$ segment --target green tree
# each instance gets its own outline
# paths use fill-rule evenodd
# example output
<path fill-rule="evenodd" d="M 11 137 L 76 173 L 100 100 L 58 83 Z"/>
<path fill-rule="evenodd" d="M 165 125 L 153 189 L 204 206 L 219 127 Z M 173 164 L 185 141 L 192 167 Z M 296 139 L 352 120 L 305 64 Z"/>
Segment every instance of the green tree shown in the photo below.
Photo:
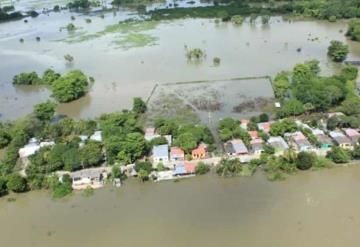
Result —
<path fill-rule="evenodd" d="M 2 176 L 0 176 L 0 197 L 8 193 L 7 182 L 6 178 Z"/>
<path fill-rule="evenodd" d="M 7 146 L 11 141 L 11 137 L 9 133 L 3 129 L 2 129 L 0 125 L 0 149 L 1 149 Z"/>
<path fill-rule="evenodd" d="M 350 65 L 346 65 L 342 68 L 341 73 L 341 75 L 345 77 L 346 80 L 355 80 L 357 78 L 358 74 L 358 68 L 354 66 Z"/>
<path fill-rule="evenodd" d="M 33 110 L 35 117 L 42 121 L 49 121 L 53 116 L 55 112 L 56 104 L 52 102 L 48 101 L 47 102 L 34 105 L 34 112 Z"/>
<path fill-rule="evenodd" d="M 120 142 L 120 151 L 118 155 L 119 160 L 120 160 L 126 163 L 131 163 L 135 161 L 139 158 L 144 155 L 147 149 L 146 142 L 142 134 L 134 132 L 135 133 L 130 133 L 126 135 L 126 137 L 124 141 Z"/>
<path fill-rule="evenodd" d="M 190 153 L 191 151 L 192 150 L 197 147 L 197 143 L 198 144 L 194 136 L 190 133 L 182 133 L 184 134 L 180 134 L 174 141 L 174 144 L 182 148 L 186 153 Z"/>
<path fill-rule="evenodd" d="M 340 108 L 342 112 L 343 112 L 348 115 L 353 115 L 360 114 L 360 97 L 356 96 L 353 96 L 343 101 Z"/>
<path fill-rule="evenodd" d="M 44 71 L 42 78 L 42 84 L 48 85 L 52 85 L 54 81 L 55 81 L 61 77 L 61 75 L 60 74 L 55 72 L 55 71 L 51 69 L 48 69 Z"/>
<path fill-rule="evenodd" d="M 328 154 L 327 157 L 333 161 L 333 162 L 338 163 L 346 163 L 350 161 L 351 157 L 349 153 L 345 150 L 337 146 L 333 146 L 331 150 Z"/>
<path fill-rule="evenodd" d="M 86 167 L 99 165 L 100 163 L 103 159 L 101 143 L 94 141 L 90 141 L 83 146 L 80 150 L 82 165 L 84 168 Z"/>
<path fill-rule="evenodd" d="M 205 174 L 209 172 L 210 171 L 210 167 L 203 162 L 198 162 L 198 163 L 195 170 L 196 174 L 199 175 Z"/>
<path fill-rule="evenodd" d="M 330 45 L 328 49 L 328 54 L 333 61 L 336 62 L 343 62 L 346 58 L 349 52 L 349 49 L 347 45 L 342 43 L 341 41 L 336 41 L 334 40 L 330 42 Z"/>
<path fill-rule="evenodd" d="M 282 99 L 286 97 L 288 93 L 288 91 L 290 87 L 290 82 L 285 72 L 279 72 L 274 79 L 273 84 L 275 96 L 277 98 Z"/>
<path fill-rule="evenodd" d="M 314 166 L 316 162 L 316 157 L 314 153 L 302 152 L 300 152 L 297 157 L 296 160 L 296 167 L 301 170 L 307 170 Z"/>
<path fill-rule="evenodd" d="M 77 70 L 73 70 L 75 71 L 71 71 L 65 75 L 53 82 L 52 88 L 55 99 L 62 103 L 72 101 L 79 98 L 86 93 L 88 85 L 88 80 L 85 75 L 81 71 Z"/>
<path fill-rule="evenodd" d="M 354 19 L 350 21 L 348 25 L 348 29 L 346 35 L 347 36 L 351 38 L 352 40 L 356 41 L 360 41 L 360 20 L 356 19 Z"/>
<path fill-rule="evenodd" d="M 10 190 L 16 193 L 18 193 L 25 192 L 27 189 L 27 182 L 25 178 L 21 176 L 17 173 L 14 173 L 8 176 L 7 187 Z"/>
<path fill-rule="evenodd" d="M 147 170 L 141 169 L 140 169 L 138 173 L 138 178 L 143 182 L 149 179 L 149 174 Z"/>
<path fill-rule="evenodd" d="M 272 124 L 270 128 L 270 134 L 273 136 L 282 136 L 286 133 L 289 132 L 293 132 L 297 130 L 298 128 L 295 122 L 289 119 L 284 119 L 283 121 L 279 121 Z"/>
<path fill-rule="evenodd" d="M 147 109 L 146 103 L 140 98 L 134 98 L 133 103 L 133 111 L 138 114 L 145 113 Z"/>
<path fill-rule="evenodd" d="M 295 116 L 303 114 L 305 111 L 303 103 L 298 100 L 294 99 L 290 99 L 292 100 L 287 101 L 279 111 L 278 110 L 277 115 L 280 119 L 281 118 L 292 116 Z"/>
<path fill-rule="evenodd" d="M 40 83 L 41 81 L 41 80 L 37 74 L 36 72 L 32 72 L 28 73 L 21 73 L 17 75 L 13 78 L 13 84 L 18 85 L 35 85 Z"/>

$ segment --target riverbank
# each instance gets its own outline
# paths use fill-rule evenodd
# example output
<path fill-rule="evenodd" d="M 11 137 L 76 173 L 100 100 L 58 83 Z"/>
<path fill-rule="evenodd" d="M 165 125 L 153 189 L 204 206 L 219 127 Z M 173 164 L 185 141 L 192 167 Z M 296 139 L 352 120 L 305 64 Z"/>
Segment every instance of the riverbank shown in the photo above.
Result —
<path fill-rule="evenodd" d="M 45 193 L 40 191 L 18 195 L 15 202 L 0 201 L 0 221 L 9 223 L 0 225 L 2 236 L 2 243 L 17 246 L 26 246 L 30 243 L 39 247 L 60 247 L 66 245 L 85 245 L 93 247 L 106 243 L 113 246 L 121 242 L 125 247 L 146 245 L 150 247 L 167 246 L 170 240 L 175 246 L 185 246 L 194 247 L 200 245 L 215 247 L 227 242 L 230 247 L 240 245 L 256 247 L 272 245 L 287 247 L 291 241 L 293 247 L 301 247 L 305 241 L 308 247 L 316 247 L 334 243 L 338 246 L 346 246 L 355 247 L 360 240 L 357 230 L 357 222 L 360 217 L 359 210 L 360 200 L 356 195 L 360 193 L 360 167 L 354 167 L 329 169 L 316 172 L 305 172 L 280 183 L 270 183 L 259 173 L 251 178 L 235 178 L 225 179 L 209 176 L 204 176 L 183 180 L 177 183 L 172 182 L 143 184 L 131 179 L 120 189 L 107 188 L 96 191 L 92 197 L 75 196 L 65 200 L 54 201 Z M 14 232 L 22 231 L 22 238 L 14 238 Z M 341 226 L 341 231 L 333 226 Z"/>

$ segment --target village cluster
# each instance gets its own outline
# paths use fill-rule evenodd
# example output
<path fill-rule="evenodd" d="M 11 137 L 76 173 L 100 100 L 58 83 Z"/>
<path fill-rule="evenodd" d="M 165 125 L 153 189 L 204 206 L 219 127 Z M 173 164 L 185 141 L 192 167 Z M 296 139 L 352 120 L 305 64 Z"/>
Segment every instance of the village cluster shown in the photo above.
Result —
<path fill-rule="evenodd" d="M 201 143 L 187 155 L 182 148 L 173 145 L 171 135 L 162 136 L 167 140 L 167 144 L 157 145 L 153 145 L 150 157 L 143 158 L 152 162 L 153 170 L 149 177 L 156 181 L 167 180 L 195 176 L 197 167 L 200 161 L 207 166 L 216 166 L 223 159 L 239 159 L 241 163 L 248 163 L 252 160 L 259 159 L 267 146 L 272 148 L 274 156 L 279 156 L 283 155 L 285 151 L 291 149 L 298 153 L 301 152 L 313 152 L 320 156 L 325 156 L 331 149 L 334 144 L 346 150 L 354 150 L 359 141 L 360 135 L 359 130 L 351 128 L 338 128 L 334 130 L 328 130 L 326 124 L 326 120 L 319 120 L 318 127 L 313 128 L 299 120 L 295 120 L 297 128 L 295 131 L 276 136 L 271 135 L 271 129 L 273 125 L 285 120 L 281 120 L 257 123 L 256 130 L 249 130 L 248 126 L 250 121 L 246 119 L 238 120 L 241 130 L 247 132 L 251 139 L 250 143 L 238 138 L 234 138 L 223 143 L 223 155 L 216 155 L 209 151 L 206 143 Z M 106 158 L 105 163 L 99 167 L 90 168 L 72 172 L 62 171 L 56 172 L 59 177 L 65 174 L 69 174 L 73 181 L 72 186 L 74 190 L 85 189 L 90 186 L 92 188 L 99 188 L 103 186 L 108 176 L 111 172 L 112 167 L 106 165 Z M 19 155 L 23 165 L 22 174 L 26 177 L 26 167 L 29 162 L 29 157 L 34 154 L 43 147 L 48 146 L 55 145 L 55 141 L 40 142 L 33 137 L 29 143 L 19 150 Z M 96 131 L 90 136 L 78 136 L 82 140 L 78 145 L 83 145 L 88 140 L 103 142 L 102 131 Z M 144 138 L 148 143 L 156 138 L 161 137 L 153 127 L 147 127 L 144 132 Z M 134 164 L 120 166 L 121 172 L 125 173 L 129 176 L 138 176 Z M 316 144 L 305 135 L 304 130 L 311 133 L 317 140 Z M 327 117 L 340 116 L 343 113 L 330 113 Z M 113 182 L 115 186 L 120 186 L 122 182 L 118 179 Z M 260 133 L 265 133 L 266 138 L 263 137 Z M 161 165 L 162 169 L 158 169 Z"/>

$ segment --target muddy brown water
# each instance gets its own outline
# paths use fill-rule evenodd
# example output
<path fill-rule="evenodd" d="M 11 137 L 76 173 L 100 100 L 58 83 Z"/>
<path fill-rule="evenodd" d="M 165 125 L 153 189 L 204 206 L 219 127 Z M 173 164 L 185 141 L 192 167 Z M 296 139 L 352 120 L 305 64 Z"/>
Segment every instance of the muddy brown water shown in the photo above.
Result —
<path fill-rule="evenodd" d="M 157 246 L 247 246 L 251 247 L 274 246 L 284 247 L 293 246 L 319 247 L 358 246 L 360 241 L 360 166 L 351 166 L 313 172 L 304 172 L 291 177 L 283 182 L 268 182 L 260 172 L 249 178 L 222 179 L 215 176 L 207 176 L 183 180 L 179 182 L 147 183 L 143 184 L 135 180 L 129 180 L 124 187 L 118 189 L 108 188 L 95 191 L 94 196 L 87 198 L 77 194 L 64 201 L 52 201 L 46 192 L 33 192 L 17 196 L 15 202 L 9 202 L 4 198 L 0 199 L 0 232 L 2 246 L 35 246 L 39 247 L 82 246 Z"/>
<path fill-rule="evenodd" d="M 147 97 L 155 84 L 182 81 L 209 80 L 253 76 L 273 75 L 282 70 L 291 69 L 296 63 L 313 58 L 320 60 L 323 73 L 333 73 L 337 66 L 328 60 L 326 55 L 329 42 L 334 39 L 345 41 L 350 45 L 351 52 L 349 59 L 355 60 L 360 58 L 360 44 L 346 40 L 341 30 L 346 30 L 346 23 L 342 22 L 331 23 L 319 21 L 301 21 L 289 23 L 278 17 L 272 18 L 269 26 L 262 26 L 259 19 L 255 26 L 245 22 L 240 28 L 230 23 L 215 24 L 214 20 L 190 19 L 161 22 L 153 29 L 141 33 L 158 38 L 155 45 L 125 49 L 113 47 L 113 42 L 119 35 L 113 33 L 94 39 L 78 43 L 67 43 L 59 40 L 67 38 L 69 34 L 65 31 L 59 32 L 59 29 L 70 22 L 70 15 L 76 15 L 75 25 L 79 27 L 79 31 L 92 33 L 100 31 L 106 26 L 131 16 L 131 12 L 107 13 L 104 19 L 93 15 L 91 24 L 86 24 L 85 20 L 88 16 L 74 13 L 60 12 L 32 19 L 26 24 L 21 21 L 10 22 L 0 24 L 0 57 L 2 62 L 0 66 L 0 111 L 2 120 L 14 119 L 30 112 L 34 104 L 47 100 L 51 93 L 45 88 L 23 87 L 14 87 L 11 83 L 12 77 L 17 73 L 34 70 L 41 73 L 50 66 L 61 73 L 77 67 L 97 80 L 88 94 L 79 100 L 58 106 L 59 113 L 82 118 L 95 117 L 102 113 L 116 111 L 131 107 L 133 96 Z M 203 48 L 207 55 L 206 60 L 199 64 L 188 63 L 185 54 L 184 45 L 193 48 Z M 74 58 L 74 65 L 66 65 L 63 56 L 70 53 Z M 213 66 L 212 61 L 214 57 L 221 57 L 221 66 Z M 35 40 L 36 36 L 42 37 L 40 43 Z M 20 37 L 25 39 L 24 43 L 19 42 Z M 297 48 L 302 48 L 302 52 L 296 52 Z M 319 40 L 311 41 L 314 37 Z"/>

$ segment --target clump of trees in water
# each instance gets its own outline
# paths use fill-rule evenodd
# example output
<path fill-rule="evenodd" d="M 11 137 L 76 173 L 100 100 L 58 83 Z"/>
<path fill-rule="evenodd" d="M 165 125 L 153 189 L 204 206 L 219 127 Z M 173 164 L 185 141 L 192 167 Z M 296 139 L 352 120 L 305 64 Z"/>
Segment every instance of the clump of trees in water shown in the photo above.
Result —
<path fill-rule="evenodd" d="M 328 48 L 328 54 L 331 59 L 335 62 L 343 62 L 346 58 L 349 52 L 349 50 L 348 45 L 345 44 L 340 41 L 332 40 L 334 41 L 331 41 L 330 45 Z"/>
<path fill-rule="evenodd" d="M 52 95 L 57 101 L 62 103 L 72 101 L 77 99 L 84 95 L 87 92 L 89 84 L 89 80 L 84 73 L 79 70 L 75 70 L 71 71 L 64 75 L 57 73 L 51 69 L 47 69 L 43 74 L 41 79 L 36 72 L 25 73 L 21 73 L 17 75 L 13 78 L 13 85 L 45 85 L 50 87 L 52 91 Z"/>
<path fill-rule="evenodd" d="M 352 40 L 356 41 L 360 41 L 360 20 L 356 19 L 354 19 L 350 21 L 348 25 L 348 29 L 346 33 L 346 36 L 350 37 Z"/>
<path fill-rule="evenodd" d="M 357 77 L 359 71 L 356 67 L 349 65 L 343 65 L 341 72 L 339 74 L 331 76 L 319 76 L 320 69 L 318 60 L 310 60 L 295 66 L 290 74 L 282 72 L 277 75 L 272 83 L 276 97 L 284 104 L 277 112 L 277 116 L 281 118 L 300 115 L 304 113 L 319 112 L 323 112 L 335 107 L 346 114 L 353 115 L 357 114 L 359 111 L 352 109 L 360 109 L 360 99 L 356 94 L 354 81 Z"/>
<path fill-rule="evenodd" d="M 199 48 L 194 48 L 192 49 L 186 49 L 186 56 L 189 61 L 200 61 L 206 57 L 206 52 L 203 50 Z"/>

